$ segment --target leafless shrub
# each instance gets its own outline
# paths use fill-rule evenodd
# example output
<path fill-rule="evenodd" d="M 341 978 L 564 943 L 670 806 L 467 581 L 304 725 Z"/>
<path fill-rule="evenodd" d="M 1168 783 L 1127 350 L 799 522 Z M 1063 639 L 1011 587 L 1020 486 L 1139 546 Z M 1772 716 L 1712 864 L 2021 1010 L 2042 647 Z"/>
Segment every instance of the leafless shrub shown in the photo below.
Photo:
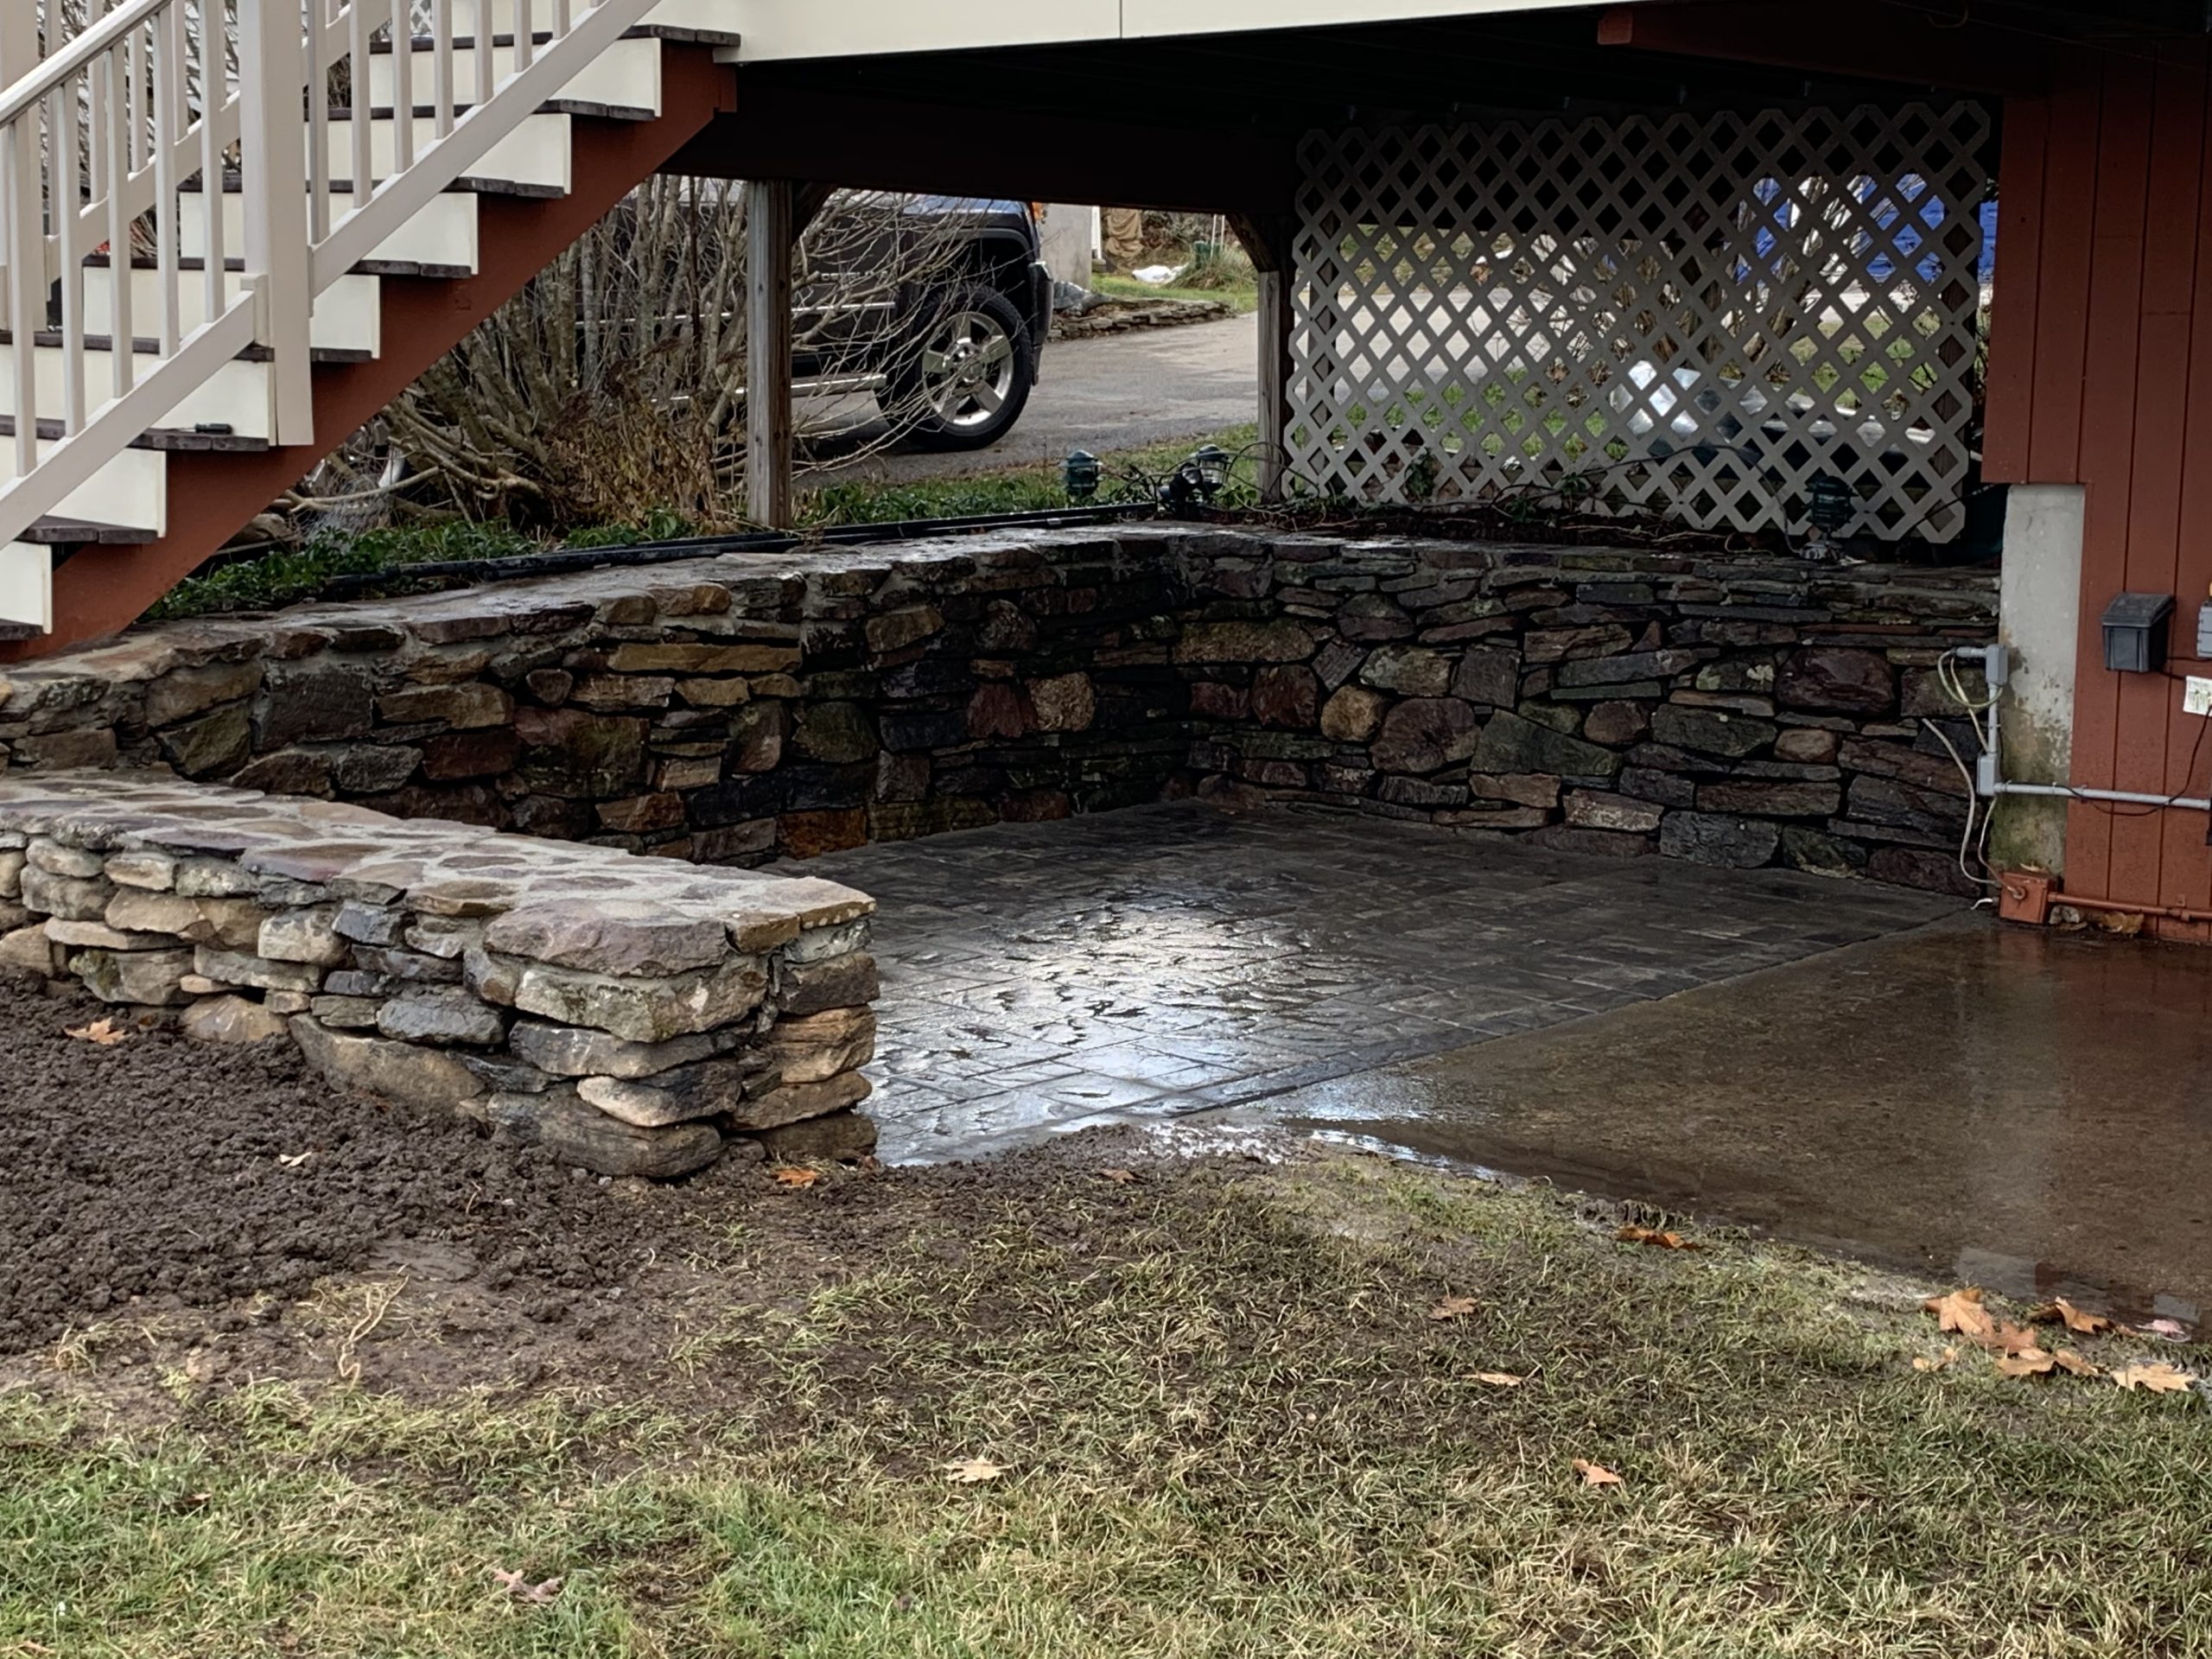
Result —
<path fill-rule="evenodd" d="M 670 510 L 706 527 L 735 522 L 742 502 L 747 347 L 744 189 L 726 181 L 663 177 L 650 181 L 460 345 L 302 488 L 296 505 L 343 509 L 354 524 L 373 522 L 387 502 L 400 515 L 452 512 L 557 528 L 641 519 Z M 877 391 L 887 420 L 875 442 L 893 439 L 920 414 L 918 397 L 899 392 L 899 353 L 912 340 L 919 306 L 953 280 L 971 242 L 971 218 L 957 208 L 876 194 L 842 193 L 809 226 L 795 256 L 794 353 L 805 383 Z"/>

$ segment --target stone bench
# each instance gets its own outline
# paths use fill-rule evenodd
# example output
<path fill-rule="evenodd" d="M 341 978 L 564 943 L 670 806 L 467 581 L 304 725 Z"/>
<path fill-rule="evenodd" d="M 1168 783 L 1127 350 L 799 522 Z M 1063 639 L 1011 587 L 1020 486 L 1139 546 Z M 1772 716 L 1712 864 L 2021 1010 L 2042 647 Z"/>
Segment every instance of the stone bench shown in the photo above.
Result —
<path fill-rule="evenodd" d="M 601 1173 L 670 1177 L 775 1142 L 862 1150 L 873 1136 L 849 1112 L 868 1093 L 877 977 L 868 947 L 873 900 L 838 885 L 501 834 L 447 821 L 397 819 L 349 804 L 270 796 L 152 774 L 63 772 L 0 777 L 0 969 L 82 984 L 122 1008 L 173 1010 L 187 1033 L 242 1041 L 289 1035 L 314 1068 L 339 1086 L 466 1114 Z"/>

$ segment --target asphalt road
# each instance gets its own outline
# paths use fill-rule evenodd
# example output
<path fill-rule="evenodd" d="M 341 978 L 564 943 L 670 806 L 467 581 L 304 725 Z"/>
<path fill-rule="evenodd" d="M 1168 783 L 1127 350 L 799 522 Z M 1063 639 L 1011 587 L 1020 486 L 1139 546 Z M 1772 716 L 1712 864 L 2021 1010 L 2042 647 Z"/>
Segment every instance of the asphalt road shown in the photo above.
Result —
<path fill-rule="evenodd" d="M 896 448 L 853 460 L 808 479 L 871 477 L 899 481 L 970 474 L 1044 461 L 1057 463 L 1076 448 L 1102 453 L 1199 436 L 1255 420 L 1257 393 L 1257 334 L 1255 319 L 1249 315 L 1220 321 L 1054 343 L 1046 351 L 1043 376 L 1020 422 L 1001 444 L 982 452 L 949 454 Z M 886 430 L 866 400 L 836 405 L 804 404 L 797 412 L 803 422 L 823 421 L 843 426 L 828 449 L 880 441 Z"/>

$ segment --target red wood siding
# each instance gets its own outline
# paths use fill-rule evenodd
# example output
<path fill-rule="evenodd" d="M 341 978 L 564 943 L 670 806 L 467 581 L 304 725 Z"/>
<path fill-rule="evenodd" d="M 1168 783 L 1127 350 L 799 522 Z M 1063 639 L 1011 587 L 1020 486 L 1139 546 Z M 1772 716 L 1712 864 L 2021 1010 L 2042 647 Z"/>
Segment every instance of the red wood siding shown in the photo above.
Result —
<path fill-rule="evenodd" d="M 2082 616 L 2071 780 L 2079 786 L 2202 795 L 2212 779 L 2212 736 L 2198 745 L 2208 722 L 2181 715 L 2181 674 L 2194 667 L 2196 609 L 2212 584 L 2212 106 L 2207 97 L 2208 48 L 2197 41 L 2145 54 L 2075 62 L 2049 96 L 2007 104 L 1985 467 L 1995 481 L 2083 485 L 2087 494 Z M 2212 908 L 2212 855 L 2204 814 L 2075 804 L 2070 808 L 2064 882 L 2069 892 L 2147 906 Z M 2170 665 L 2177 677 L 2114 675 L 2103 670 L 2100 617 L 2110 596 L 2126 588 L 2177 594 Z"/>

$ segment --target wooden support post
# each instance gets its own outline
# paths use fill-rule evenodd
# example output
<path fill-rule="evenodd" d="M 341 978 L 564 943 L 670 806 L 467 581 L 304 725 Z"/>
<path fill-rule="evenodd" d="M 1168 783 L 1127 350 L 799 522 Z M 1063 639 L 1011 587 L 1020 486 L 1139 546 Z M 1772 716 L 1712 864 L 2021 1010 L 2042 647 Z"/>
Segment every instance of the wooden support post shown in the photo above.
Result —
<path fill-rule="evenodd" d="M 747 190 L 748 309 L 747 397 L 748 517 L 755 524 L 772 529 L 790 529 L 794 517 L 792 417 L 791 267 L 794 237 L 794 190 L 791 181 L 748 181 Z"/>
<path fill-rule="evenodd" d="M 1291 365 L 1293 222 L 1277 215 L 1231 214 L 1230 220 L 1257 270 L 1258 388 L 1258 484 L 1262 500 L 1281 500 L 1289 492 L 1287 442 Z"/>

